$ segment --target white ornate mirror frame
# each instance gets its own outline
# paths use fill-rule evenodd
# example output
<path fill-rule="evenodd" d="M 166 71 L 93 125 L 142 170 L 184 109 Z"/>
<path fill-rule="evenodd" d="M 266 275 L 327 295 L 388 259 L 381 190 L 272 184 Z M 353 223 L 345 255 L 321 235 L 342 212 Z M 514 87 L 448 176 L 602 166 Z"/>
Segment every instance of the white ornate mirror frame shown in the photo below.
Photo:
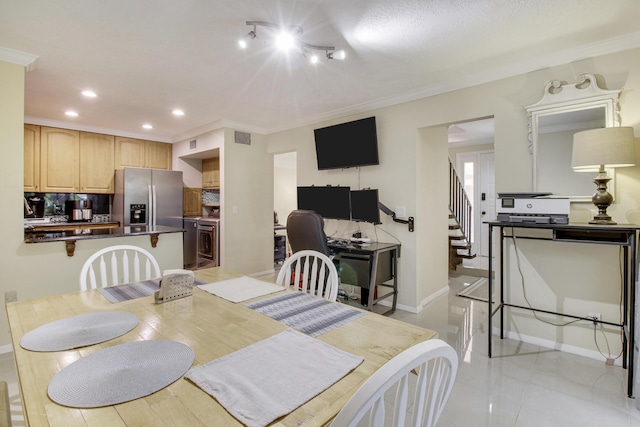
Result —
<path fill-rule="evenodd" d="M 577 131 L 600 127 L 610 127 L 619 126 L 619 90 L 607 90 L 599 88 L 594 75 L 585 73 L 578 76 L 576 83 L 570 84 L 556 80 L 546 83 L 542 100 L 525 107 L 529 121 L 528 137 L 529 143 L 529 150 L 532 155 L 533 169 L 533 192 L 550 192 L 557 196 L 569 197 L 572 202 L 591 202 L 595 187 L 589 174 L 574 172 L 571 168 L 572 135 Z M 609 190 L 614 196 L 613 178 L 609 185 Z M 613 177 L 613 170 L 607 169 L 608 176 Z M 544 138 L 544 133 L 557 135 Z M 565 136 L 561 140 L 560 135 Z"/>

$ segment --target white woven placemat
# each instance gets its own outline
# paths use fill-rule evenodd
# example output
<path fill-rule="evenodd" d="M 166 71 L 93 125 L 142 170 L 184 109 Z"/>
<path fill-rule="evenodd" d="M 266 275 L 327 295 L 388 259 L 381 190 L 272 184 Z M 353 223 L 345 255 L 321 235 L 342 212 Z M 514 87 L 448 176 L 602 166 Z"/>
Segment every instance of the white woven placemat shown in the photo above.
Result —
<path fill-rule="evenodd" d="M 76 361 L 56 374 L 49 384 L 48 395 L 55 402 L 65 406 L 79 408 L 93 408 L 114 405 L 146 396 L 155 392 L 178 380 L 191 366 L 194 360 L 194 353 L 190 347 L 178 342 L 167 340 L 153 340 L 149 341 L 138 341 L 114 346 L 97 352 Z"/>
<path fill-rule="evenodd" d="M 291 412 L 331 386 L 363 362 L 362 358 L 290 329 L 190 370 L 185 376 L 213 397 L 238 420 L 250 427 L 264 427 L 276 419 Z"/>
<path fill-rule="evenodd" d="M 127 312 L 99 312 L 79 315 L 51 322 L 34 329 L 23 336 L 20 343 L 21 347 L 27 350 L 44 352 L 49 351 L 61 351 L 100 343 L 123 335 L 137 326 L 139 319 L 135 314 Z"/>
<path fill-rule="evenodd" d="M 248 300 L 254 298 L 285 290 L 286 289 L 282 286 L 245 276 L 201 285 L 199 285 L 199 288 L 229 301 L 236 303 Z"/>

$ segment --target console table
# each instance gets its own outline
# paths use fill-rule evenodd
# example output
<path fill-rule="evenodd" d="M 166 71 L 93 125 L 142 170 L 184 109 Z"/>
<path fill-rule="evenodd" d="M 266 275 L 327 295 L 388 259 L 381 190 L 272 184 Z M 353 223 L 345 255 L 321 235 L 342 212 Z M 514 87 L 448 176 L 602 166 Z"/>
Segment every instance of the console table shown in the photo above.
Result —
<path fill-rule="evenodd" d="M 492 317 L 500 311 L 500 338 L 504 339 L 504 307 L 511 307 L 544 313 L 591 321 L 589 318 L 513 304 L 504 300 L 504 242 L 506 238 L 512 238 L 516 229 L 538 229 L 551 231 L 551 237 L 516 236 L 517 239 L 527 239 L 589 244 L 619 245 L 623 250 L 624 265 L 623 270 L 623 315 L 621 324 L 601 321 L 599 323 L 622 328 L 623 334 L 622 352 L 623 356 L 623 368 L 628 369 L 628 383 L 627 394 L 633 398 L 635 321 L 635 284 L 637 276 L 637 237 L 640 227 L 632 224 L 604 225 L 578 224 L 550 224 L 516 223 L 492 221 L 487 223 L 489 232 L 488 265 L 489 308 L 488 313 L 488 357 L 492 358 Z M 500 285 L 500 301 L 494 309 L 493 304 L 493 229 L 498 229 L 500 237 L 499 249 L 500 265 L 499 271 Z M 511 229 L 509 236 L 505 234 L 505 229 Z"/>
<path fill-rule="evenodd" d="M 396 308 L 398 290 L 397 283 L 397 260 L 400 255 L 400 243 L 383 243 L 359 244 L 347 242 L 330 242 L 329 247 L 334 255 L 334 261 L 337 265 L 341 283 L 361 287 L 361 301 L 367 310 L 380 314 L 393 313 Z M 391 307 L 375 306 L 378 302 L 392 297 Z M 377 292 L 378 287 L 387 288 L 383 291 Z"/>

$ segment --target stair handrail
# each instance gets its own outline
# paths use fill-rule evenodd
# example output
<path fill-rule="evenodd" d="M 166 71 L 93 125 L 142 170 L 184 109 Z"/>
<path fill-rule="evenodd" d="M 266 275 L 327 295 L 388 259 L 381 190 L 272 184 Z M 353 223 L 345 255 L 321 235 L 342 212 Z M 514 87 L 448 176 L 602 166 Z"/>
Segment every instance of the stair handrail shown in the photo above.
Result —
<path fill-rule="evenodd" d="M 462 234 L 469 244 L 471 241 L 470 237 L 472 218 L 472 207 L 463 185 L 450 159 L 449 160 L 449 178 L 450 182 L 449 197 L 449 210 L 454 216 L 459 225 Z"/>

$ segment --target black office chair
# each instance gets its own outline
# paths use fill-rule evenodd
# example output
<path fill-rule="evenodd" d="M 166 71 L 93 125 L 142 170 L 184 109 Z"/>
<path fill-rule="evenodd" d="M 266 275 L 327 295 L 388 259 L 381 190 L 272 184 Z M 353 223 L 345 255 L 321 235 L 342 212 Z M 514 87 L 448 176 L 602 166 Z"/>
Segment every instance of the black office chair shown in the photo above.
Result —
<path fill-rule="evenodd" d="M 324 221 L 322 217 L 314 211 L 306 210 L 295 210 L 289 214 L 286 225 L 289 244 L 293 253 L 304 250 L 313 250 L 321 253 L 327 256 L 331 255 L 324 229 Z"/>

